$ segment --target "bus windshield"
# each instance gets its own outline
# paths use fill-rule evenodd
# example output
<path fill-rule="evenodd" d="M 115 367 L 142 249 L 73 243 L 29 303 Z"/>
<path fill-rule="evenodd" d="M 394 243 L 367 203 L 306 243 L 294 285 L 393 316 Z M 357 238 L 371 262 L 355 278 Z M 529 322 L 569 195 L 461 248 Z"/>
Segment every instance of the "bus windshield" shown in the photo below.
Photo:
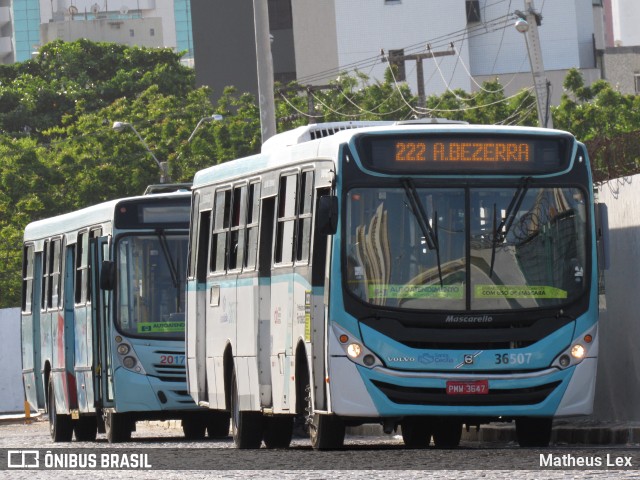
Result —
<path fill-rule="evenodd" d="M 117 271 L 118 285 L 116 322 L 119 330 L 126 335 L 141 337 L 172 339 L 184 339 L 185 316 L 185 296 L 183 280 L 188 238 L 183 234 L 166 234 L 160 231 L 152 234 L 129 235 L 119 238 L 117 245 Z"/>
<path fill-rule="evenodd" d="M 581 189 L 531 186 L 524 178 L 517 186 L 504 188 L 424 188 L 400 181 L 398 188 L 356 188 L 348 191 L 346 206 L 346 272 L 347 289 L 363 301 L 375 305 L 405 309 L 444 310 L 510 310 L 553 307 L 572 301 L 584 291 L 587 241 L 585 195 Z"/>

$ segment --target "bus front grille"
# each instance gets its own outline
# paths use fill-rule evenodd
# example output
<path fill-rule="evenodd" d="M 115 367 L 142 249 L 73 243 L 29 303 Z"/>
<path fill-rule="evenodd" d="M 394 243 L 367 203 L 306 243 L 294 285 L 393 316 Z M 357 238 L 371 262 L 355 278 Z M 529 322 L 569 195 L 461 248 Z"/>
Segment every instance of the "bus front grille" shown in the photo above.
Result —
<path fill-rule="evenodd" d="M 406 387 L 373 380 L 372 383 L 391 401 L 396 404 L 413 405 L 464 406 L 488 406 L 511 405 L 533 405 L 543 402 L 555 389 L 562 382 L 558 381 L 538 386 L 516 389 L 491 389 L 488 394 L 476 395 L 448 395 L 445 388 L 434 388 Z"/>
<path fill-rule="evenodd" d="M 155 376 L 162 381 L 169 382 L 186 382 L 186 369 L 184 365 L 175 365 L 157 364 L 153 364 L 154 372 Z"/>

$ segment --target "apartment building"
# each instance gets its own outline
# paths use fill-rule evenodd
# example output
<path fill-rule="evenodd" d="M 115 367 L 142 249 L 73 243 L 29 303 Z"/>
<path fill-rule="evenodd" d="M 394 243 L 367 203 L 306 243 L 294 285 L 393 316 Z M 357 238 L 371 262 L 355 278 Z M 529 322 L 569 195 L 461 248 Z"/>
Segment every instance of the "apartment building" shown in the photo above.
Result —
<path fill-rule="evenodd" d="M 190 0 L 0 0 L 0 63 L 12 63 L 29 59 L 40 46 L 56 39 L 71 41 L 80 38 L 86 38 L 90 40 L 112 42 L 149 47 L 167 47 L 186 52 L 182 60 L 187 64 L 193 65 L 193 42 L 192 38 Z"/>

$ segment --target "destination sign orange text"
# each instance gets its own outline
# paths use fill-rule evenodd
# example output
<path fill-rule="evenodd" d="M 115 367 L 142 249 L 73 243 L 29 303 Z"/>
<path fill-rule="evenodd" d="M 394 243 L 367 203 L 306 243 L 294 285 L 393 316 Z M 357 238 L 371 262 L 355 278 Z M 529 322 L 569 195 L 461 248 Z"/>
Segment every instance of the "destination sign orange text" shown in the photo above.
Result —
<path fill-rule="evenodd" d="M 456 141 L 434 142 L 410 141 L 396 141 L 395 146 L 395 162 L 489 162 L 493 163 L 510 162 L 532 162 L 532 154 L 529 143 L 523 142 L 492 142 L 474 141 L 464 142 Z"/>

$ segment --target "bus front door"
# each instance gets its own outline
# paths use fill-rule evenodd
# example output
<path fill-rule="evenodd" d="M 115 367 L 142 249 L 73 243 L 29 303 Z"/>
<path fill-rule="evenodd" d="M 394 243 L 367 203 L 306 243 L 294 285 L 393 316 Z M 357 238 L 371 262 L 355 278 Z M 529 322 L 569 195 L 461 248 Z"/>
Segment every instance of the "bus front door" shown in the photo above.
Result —
<path fill-rule="evenodd" d="M 107 236 L 106 237 L 92 238 L 90 242 L 92 282 L 91 295 L 93 336 L 92 341 L 93 345 L 94 399 L 96 407 L 101 408 L 113 407 L 113 392 L 109 334 L 110 290 L 101 288 L 101 283 L 100 279 L 103 267 L 103 261 L 109 259 L 109 244 Z"/>

